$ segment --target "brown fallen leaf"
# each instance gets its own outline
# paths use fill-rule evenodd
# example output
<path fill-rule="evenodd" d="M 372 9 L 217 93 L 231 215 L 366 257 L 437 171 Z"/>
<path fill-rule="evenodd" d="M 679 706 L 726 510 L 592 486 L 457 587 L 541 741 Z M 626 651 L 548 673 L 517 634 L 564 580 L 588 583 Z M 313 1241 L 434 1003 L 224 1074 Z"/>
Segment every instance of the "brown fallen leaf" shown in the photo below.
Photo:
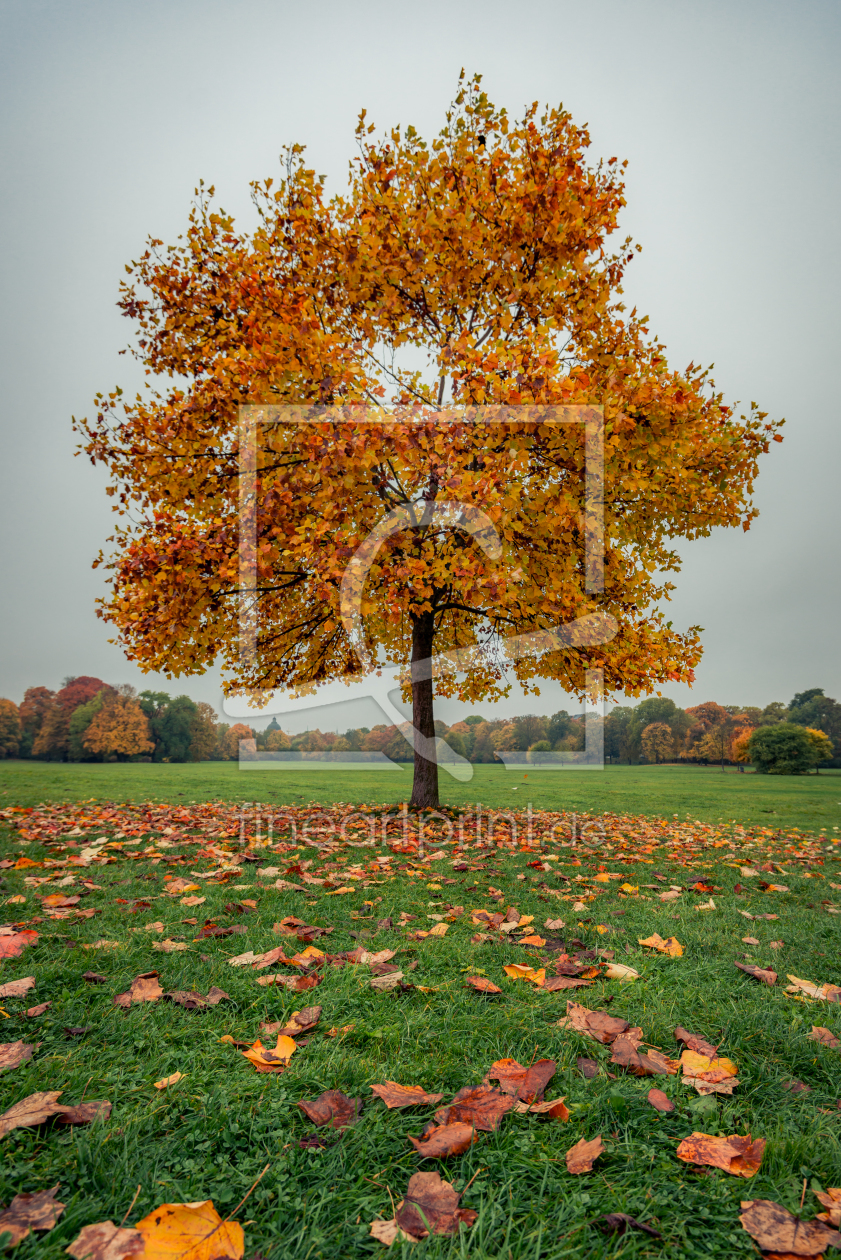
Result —
<path fill-rule="evenodd" d="M 13 1042 L 0 1044 L 0 1071 L 10 1070 L 31 1059 L 35 1047 L 21 1040 Z"/>
<path fill-rule="evenodd" d="M 572 989 L 580 987 L 589 987 L 593 984 L 592 980 L 561 975 L 547 977 L 538 987 L 547 992 L 552 992 Z"/>
<path fill-rule="evenodd" d="M 300 1100 L 297 1105 L 317 1127 L 330 1124 L 335 1130 L 356 1124 L 362 1109 L 362 1099 L 349 1098 L 339 1090 L 324 1091 L 315 1101 Z"/>
<path fill-rule="evenodd" d="M 601 1136 L 597 1137 L 588 1141 L 583 1138 L 566 1152 L 566 1163 L 568 1171 L 574 1175 L 591 1171 L 595 1160 L 605 1151 Z"/>
<path fill-rule="evenodd" d="M 0 1138 L 18 1127 L 30 1127 L 40 1124 L 62 1111 L 62 1106 L 56 1102 L 62 1091 L 37 1092 L 22 1099 L 0 1115 Z"/>
<path fill-rule="evenodd" d="M 461 1123 L 470 1125 L 481 1131 L 492 1132 L 496 1130 L 504 1115 L 514 1107 L 515 1100 L 513 1095 L 504 1093 L 497 1089 L 481 1085 L 462 1088 L 454 1097 L 451 1103 L 437 1110 L 434 1115 L 435 1123 L 441 1125 Z"/>
<path fill-rule="evenodd" d="M 98 984 L 107 983 L 108 978 L 105 976 L 88 969 L 82 975 L 82 979 L 88 983 Z"/>
<path fill-rule="evenodd" d="M 185 1075 L 179 1072 L 175 1072 L 169 1076 L 153 1083 L 153 1087 L 159 1090 L 163 1090 L 183 1079 Z"/>
<path fill-rule="evenodd" d="M 117 995 L 113 1000 L 113 1004 L 122 1008 L 129 1008 L 132 1004 L 146 1001 L 157 1001 L 163 994 L 163 990 L 157 979 L 159 972 L 152 971 L 147 973 L 143 973 L 134 979 L 127 992 Z"/>
<path fill-rule="evenodd" d="M 495 1062 L 488 1071 L 485 1081 L 498 1080 L 503 1093 L 509 1094 L 524 1102 L 530 1103 L 541 1100 L 546 1086 L 556 1071 L 556 1062 L 548 1059 L 538 1060 L 527 1069 L 515 1059 L 504 1059 Z"/>
<path fill-rule="evenodd" d="M 629 1229 L 635 1229 L 643 1232 L 657 1239 L 661 1239 L 662 1235 L 650 1226 L 640 1222 L 633 1217 L 623 1213 L 610 1213 L 593 1222 L 596 1226 L 604 1232 L 622 1235 Z"/>
<path fill-rule="evenodd" d="M 547 929 L 559 931 L 566 927 L 566 923 L 561 919 L 558 918 L 554 919 L 547 919 L 544 924 Z"/>
<path fill-rule="evenodd" d="M 400 1108 L 418 1105 L 435 1105 L 441 1101 L 443 1094 L 439 1093 L 429 1093 L 419 1086 L 403 1086 L 393 1081 L 387 1081 L 383 1084 L 375 1084 L 369 1087 L 385 1104 L 388 1109 Z"/>
<path fill-rule="evenodd" d="M 241 1260 L 244 1255 L 244 1235 L 242 1227 L 237 1223 L 220 1217 L 210 1200 L 204 1202 L 183 1204 L 162 1204 L 137 1224 L 136 1228 L 143 1238 L 145 1257 L 149 1260 L 182 1257 L 191 1260 Z"/>
<path fill-rule="evenodd" d="M 668 1059 L 653 1048 L 647 1053 L 642 1052 L 631 1040 L 619 1036 L 612 1044 L 612 1056 L 610 1062 L 624 1068 L 632 1074 L 639 1077 L 661 1074 L 674 1074 L 677 1070 L 678 1064 Z"/>
<path fill-rule="evenodd" d="M 287 1036 L 279 1036 L 275 1048 L 264 1047 L 259 1039 L 242 1053 L 252 1064 L 258 1072 L 283 1072 L 288 1065 L 292 1055 L 297 1048 L 295 1041 Z"/>
<path fill-rule="evenodd" d="M 799 1080 L 795 1079 L 781 1082 L 782 1087 L 787 1090 L 793 1095 L 797 1095 L 811 1092 L 811 1087 Z"/>
<path fill-rule="evenodd" d="M 619 1036 L 628 1033 L 629 1026 L 626 1020 L 597 1011 L 593 1011 L 575 1002 L 567 1001 L 567 1015 L 558 1021 L 557 1027 L 570 1028 L 603 1044 L 610 1044 Z"/>
<path fill-rule="evenodd" d="M 34 1193 L 25 1193 L 16 1195 L 7 1208 L 0 1212 L 0 1235 L 7 1233 L 12 1237 L 6 1241 L 6 1248 L 15 1246 L 33 1230 L 48 1231 L 54 1227 L 66 1207 L 55 1198 L 60 1186 L 56 1185 L 53 1189 Z"/>
<path fill-rule="evenodd" d="M 756 1174 L 760 1167 L 766 1143 L 765 1139 L 752 1140 L 750 1133 L 746 1136 L 733 1135 L 726 1137 L 717 1137 L 694 1131 L 690 1136 L 682 1140 L 676 1152 L 678 1158 L 685 1162 L 722 1168 L 726 1172 L 748 1178 Z"/>
<path fill-rule="evenodd" d="M 598 1075 L 599 1069 L 599 1065 L 597 1061 L 586 1057 L 578 1057 L 576 1061 L 578 1069 L 586 1079 L 593 1079 Z"/>
<path fill-rule="evenodd" d="M 834 1188 L 830 1187 L 824 1192 L 818 1191 L 814 1192 L 821 1204 L 827 1209 L 827 1212 L 820 1217 L 836 1228 L 841 1224 L 841 1188 Z"/>
<path fill-rule="evenodd" d="M 0 999 L 14 997 L 22 996 L 36 986 L 35 977 L 25 977 L 23 978 L 0 985 Z"/>
<path fill-rule="evenodd" d="M 188 946 L 186 942 L 179 942 L 168 938 L 162 941 L 152 943 L 152 947 L 153 951 L 170 953 L 183 951 L 187 950 Z"/>
<path fill-rule="evenodd" d="M 224 1000 L 230 1000 L 230 994 L 213 985 L 209 991 L 206 997 L 194 991 L 170 991 L 163 994 L 164 998 L 174 1002 L 189 1011 L 204 1009 L 209 1006 L 214 1006 Z"/>
<path fill-rule="evenodd" d="M 689 1049 L 713 1059 L 716 1057 L 718 1048 L 702 1037 L 691 1033 L 679 1025 L 674 1032 L 675 1039 L 680 1043 L 682 1043 Z"/>
<path fill-rule="evenodd" d="M 172 896 L 189 892 L 195 892 L 200 891 L 200 886 L 182 877 L 177 877 L 167 882 L 165 891 L 168 895 Z"/>
<path fill-rule="evenodd" d="M 841 1045 L 841 1041 L 827 1028 L 820 1026 L 813 1026 L 811 1031 L 807 1036 L 811 1039 L 821 1044 L 833 1049 L 838 1049 Z"/>
<path fill-rule="evenodd" d="M 198 906 L 204 904 L 207 899 L 203 896 L 190 895 L 180 899 L 180 904 L 185 906 L 192 907 Z"/>
<path fill-rule="evenodd" d="M 408 1135 L 408 1139 L 422 1158 L 444 1158 L 464 1152 L 478 1139 L 473 1125 L 459 1122 L 434 1126 L 426 1131 L 420 1139 Z"/>
<path fill-rule="evenodd" d="M 410 1179 L 404 1200 L 396 1210 L 394 1219 L 398 1228 L 415 1239 L 421 1239 L 433 1234 L 451 1236 L 457 1233 L 461 1225 L 471 1226 L 478 1217 L 475 1211 L 459 1208 L 460 1196 L 449 1183 L 443 1181 L 437 1172 L 416 1172 Z"/>
<path fill-rule="evenodd" d="M 529 1113 L 548 1117 L 557 1120 L 565 1122 L 569 1120 L 571 1114 L 565 1104 L 564 1098 L 539 1102 L 535 1103 L 528 1107 Z"/>
<path fill-rule="evenodd" d="M 760 943 L 758 939 L 751 936 L 747 936 L 742 938 L 742 942 L 748 944 L 752 946 L 758 946 Z"/>
<path fill-rule="evenodd" d="M 653 933 L 649 938 L 638 938 L 638 943 L 644 946 L 651 947 L 672 957 L 679 957 L 683 955 L 683 947 L 675 937 L 670 937 L 664 940 L 658 933 Z"/>
<path fill-rule="evenodd" d="M 287 1021 L 279 1021 L 275 1023 L 264 1023 L 260 1025 L 260 1031 L 268 1035 L 280 1034 L 291 1037 L 299 1036 L 312 1031 L 318 1023 L 321 1017 L 322 1007 L 318 1005 L 292 1012 Z"/>
<path fill-rule="evenodd" d="M 370 1236 L 390 1247 L 397 1241 L 414 1243 L 418 1241 L 415 1237 L 400 1229 L 395 1218 L 388 1220 L 378 1220 L 371 1223 L 370 1228 Z"/>
<path fill-rule="evenodd" d="M 841 1246 L 841 1236 L 821 1221 L 801 1221 L 779 1204 L 768 1200 L 750 1200 L 741 1202 L 742 1211 L 739 1218 L 743 1227 L 763 1251 L 792 1256 L 813 1257 L 818 1260 L 828 1246 Z"/>
<path fill-rule="evenodd" d="M 675 1105 L 662 1090 L 653 1087 L 648 1093 L 647 1100 L 657 1111 L 664 1113 L 669 1113 L 675 1111 Z"/>
<path fill-rule="evenodd" d="M 278 986 L 293 992 L 301 992 L 317 986 L 322 982 L 322 977 L 302 975 L 298 976 L 286 976 L 279 973 L 257 978 L 257 983 L 262 986 Z"/>
<path fill-rule="evenodd" d="M 100 1117 L 104 1120 L 109 1117 L 112 1109 L 112 1104 L 106 1100 L 97 1100 L 99 1101 L 84 1102 L 74 1107 L 63 1107 L 56 1117 L 56 1123 L 60 1125 L 79 1125 L 92 1123 L 96 1119 Z"/>
<path fill-rule="evenodd" d="M 26 1017 L 31 1018 L 35 1018 L 39 1017 L 47 1011 L 52 1006 L 52 1001 L 48 1001 L 29 1008 L 25 1012 Z"/>
<path fill-rule="evenodd" d="M 734 965 L 746 974 L 768 985 L 772 985 L 776 984 L 778 978 L 777 973 L 769 969 L 764 969 L 754 965 L 734 961 Z"/>
<path fill-rule="evenodd" d="M 841 987 L 828 983 L 817 985 L 789 974 L 787 978 L 791 983 L 786 989 L 787 994 L 801 992 L 817 1000 L 825 1000 L 837 1003 L 841 1002 Z"/>
<path fill-rule="evenodd" d="M 780 940 L 770 941 L 768 946 L 772 949 L 777 950 L 781 949 L 785 947 L 784 941 Z"/>
<path fill-rule="evenodd" d="M 116 1226 L 110 1221 L 85 1226 L 71 1245 L 65 1251 L 76 1260 L 128 1260 L 133 1256 L 141 1256 L 144 1251 L 144 1239 L 142 1234 L 134 1228 L 125 1228 Z"/>
<path fill-rule="evenodd" d="M 144 925 L 144 931 L 151 932 L 159 933 L 164 931 L 164 925 L 162 921 L 153 921 L 155 922 L 150 922 Z"/>
<path fill-rule="evenodd" d="M 502 992 L 501 988 L 486 978 L 477 976 L 466 976 L 466 984 L 470 985 L 476 991 L 488 994 L 499 994 Z"/>
<path fill-rule="evenodd" d="M 378 991 L 385 991 L 401 987 L 404 977 L 403 972 L 399 970 L 384 975 L 375 977 L 369 981 L 369 987 Z"/>

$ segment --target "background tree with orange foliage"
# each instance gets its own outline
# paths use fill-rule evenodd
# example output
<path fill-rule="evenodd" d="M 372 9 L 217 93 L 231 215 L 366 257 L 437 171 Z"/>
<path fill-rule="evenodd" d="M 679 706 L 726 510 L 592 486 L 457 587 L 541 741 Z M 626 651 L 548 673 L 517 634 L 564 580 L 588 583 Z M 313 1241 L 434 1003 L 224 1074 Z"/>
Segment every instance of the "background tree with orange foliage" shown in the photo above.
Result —
<path fill-rule="evenodd" d="M 112 594 L 99 613 L 117 626 L 126 654 L 148 670 L 196 674 L 218 660 L 228 672 L 228 688 L 255 694 L 361 674 L 364 658 L 416 666 L 405 682 L 416 732 L 434 740 L 433 692 L 471 701 L 505 695 L 514 678 L 528 689 L 542 676 L 583 697 L 587 668 L 602 669 L 606 690 L 638 695 L 668 680 L 690 682 L 701 651 L 697 626 L 677 633 L 656 606 L 673 587 L 655 576 L 680 566 L 670 540 L 707 534 L 715 526 L 750 526 L 758 456 L 778 434 L 760 410 L 740 417 L 695 364 L 674 372 L 643 319 L 621 303 L 622 277 L 634 251 L 627 240 L 609 248 L 624 202 L 623 163 L 586 163 L 589 135 L 563 110 L 530 108 L 518 123 L 488 100 L 477 78 L 462 83 L 443 130 L 429 145 L 411 126 L 376 141 L 362 114 L 349 191 L 331 200 L 294 145 L 279 188 L 269 180 L 252 188 L 261 221 L 248 235 L 201 191 L 185 241 L 164 251 L 156 239 L 132 269 L 120 306 L 138 327 L 138 355 L 154 379 L 178 378 L 136 402 L 100 395 L 95 419 L 79 423 L 88 456 L 110 468 L 117 509 L 135 522 L 119 524 L 110 561 Z M 303 426 L 275 413 L 256 456 L 255 647 L 245 658 L 239 651 L 238 407 L 245 404 L 297 407 Z M 588 591 L 583 557 L 586 508 L 584 435 L 575 425 L 549 426 L 544 420 L 565 406 L 601 408 L 605 443 L 604 591 Z M 340 588 L 350 558 L 385 516 L 415 511 L 421 527 L 394 534 L 381 547 L 360 596 L 362 652 L 341 619 Z M 617 633 L 605 644 L 586 636 L 534 656 L 506 657 L 504 641 L 596 615 L 614 619 Z M 499 539 L 499 556 L 488 557 L 461 520 L 444 522 L 434 509 L 446 500 L 484 513 Z M 437 766 L 427 744 L 416 744 L 413 808 L 438 804 Z M 474 408 L 531 408 L 516 426 L 486 422 Z M 424 670 L 419 662 L 460 651 L 459 670 Z M 359 424 L 360 405 L 390 417 L 390 423 Z"/>
<path fill-rule="evenodd" d="M 149 722 L 137 699 L 132 695 L 112 691 L 107 695 L 103 704 L 89 725 L 82 741 L 85 748 L 104 757 L 122 759 L 151 753 L 154 749 L 154 743 L 150 737 Z"/>

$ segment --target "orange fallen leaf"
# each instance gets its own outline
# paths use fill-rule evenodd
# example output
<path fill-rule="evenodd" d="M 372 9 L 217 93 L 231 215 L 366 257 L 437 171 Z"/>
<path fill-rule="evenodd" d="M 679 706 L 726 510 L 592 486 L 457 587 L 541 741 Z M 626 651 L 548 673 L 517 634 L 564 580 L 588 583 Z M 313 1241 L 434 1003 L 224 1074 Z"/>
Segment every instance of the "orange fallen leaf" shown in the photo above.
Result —
<path fill-rule="evenodd" d="M 567 1001 L 567 1015 L 557 1022 L 557 1026 L 572 1029 L 603 1044 L 611 1044 L 617 1037 L 627 1035 L 629 1031 L 629 1023 L 620 1017 L 611 1016 L 604 1012 L 590 1010 L 577 1002 Z"/>
<path fill-rule="evenodd" d="M 542 985 L 545 979 L 545 968 L 535 969 L 524 964 L 508 964 L 503 968 L 508 978 L 525 980 L 540 986 Z"/>
<path fill-rule="evenodd" d="M 538 935 L 535 934 L 522 937 L 518 940 L 517 944 L 521 946 L 534 947 L 542 947 L 546 945 L 546 940 Z"/>
<path fill-rule="evenodd" d="M 258 1072 L 283 1072 L 288 1065 L 292 1055 L 297 1048 L 295 1041 L 289 1036 L 278 1036 L 276 1047 L 272 1049 L 263 1046 L 259 1038 L 248 1049 L 241 1052 L 251 1062 Z"/>
<path fill-rule="evenodd" d="M 26 929 L 8 934 L 0 935 L 0 958 L 12 958 L 19 957 L 25 947 L 35 944 L 38 940 L 38 933 L 33 930 Z"/>
<path fill-rule="evenodd" d="M 591 1170 L 595 1161 L 604 1151 L 604 1146 L 600 1135 L 589 1141 L 582 1139 L 566 1152 L 566 1163 L 568 1171 L 574 1176 Z"/>
<path fill-rule="evenodd" d="M 490 994 L 499 994 L 503 991 L 491 981 L 483 977 L 475 976 L 466 976 L 466 983 L 479 992 Z"/>
<path fill-rule="evenodd" d="M 423 1158 L 446 1158 L 452 1155 L 463 1153 L 478 1139 L 473 1124 L 453 1123 L 434 1126 L 423 1134 L 420 1139 L 408 1135 L 408 1140 Z"/>
<path fill-rule="evenodd" d="M 734 961 L 734 965 L 743 972 L 751 977 L 768 985 L 775 985 L 777 981 L 777 973 L 770 969 L 766 969 L 750 964 L 742 963 L 738 961 Z"/>
<path fill-rule="evenodd" d="M 222 1220 L 210 1200 L 203 1202 L 184 1204 L 162 1204 L 135 1226 L 144 1242 L 143 1260 L 242 1260 L 244 1253 L 244 1235 L 242 1227 L 236 1222 Z"/>
<path fill-rule="evenodd" d="M 817 985 L 788 974 L 788 978 L 791 983 L 786 989 L 787 994 L 801 992 L 817 1000 L 825 1000 L 837 1003 L 841 1002 L 841 987 L 828 983 Z"/>
<path fill-rule="evenodd" d="M 538 1102 L 531 1105 L 528 1109 L 531 1114 L 541 1115 L 564 1122 L 568 1121 L 570 1117 L 570 1113 L 568 1109 L 565 1105 L 565 1100 L 562 1098 L 553 1100 Z"/>
<path fill-rule="evenodd" d="M 690 1136 L 682 1140 L 676 1152 L 678 1158 L 685 1162 L 721 1168 L 728 1173 L 748 1178 L 756 1174 L 760 1167 L 766 1143 L 765 1139 L 752 1140 L 751 1134 L 745 1136 L 733 1135 L 726 1137 L 717 1137 L 694 1131 Z"/>
<path fill-rule="evenodd" d="M 153 1083 L 154 1087 L 159 1090 L 163 1090 L 184 1078 L 184 1073 L 176 1072 L 169 1076 Z"/>
<path fill-rule="evenodd" d="M 35 1047 L 21 1040 L 13 1042 L 0 1044 L 0 1071 L 10 1070 L 31 1059 Z"/>
<path fill-rule="evenodd" d="M 387 1081 L 383 1084 L 375 1084 L 370 1086 L 371 1090 L 382 1100 L 389 1109 L 420 1105 L 433 1105 L 441 1101 L 443 1094 L 439 1093 L 429 1093 L 419 1086 L 404 1086 L 392 1081 Z"/>
<path fill-rule="evenodd" d="M 451 1103 L 437 1110 L 434 1116 L 436 1124 L 445 1125 L 458 1123 L 469 1124 L 478 1130 L 492 1132 L 496 1130 L 502 1119 L 515 1105 L 515 1099 L 513 1095 L 488 1086 L 481 1085 L 465 1087 L 458 1091 Z"/>
<path fill-rule="evenodd" d="M 836 1245 L 839 1236 L 820 1220 L 801 1221 L 779 1204 L 766 1200 L 750 1200 L 741 1202 L 742 1212 L 739 1218 L 743 1227 L 766 1254 L 790 1257 L 809 1257 L 818 1260 L 830 1246 Z"/>
<path fill-rule="evenodd" d="M 672 957 L 679 957 L 683 955 L 683 948 L 675 937 L 670 937 L 664 940 L 657 932 L 646 938 L 638 938 L 638 943 L 644 946 L 651 947 Z"/>
<path fill-rule="evenodd" d="M 336 1090 L 324 1091 L 316 1100 L 300 1100 L 297 1105 L 317 1127 L 328 1124 L 337 1129 L 355 1124 L 362 1110 L 362 1100 L 358 1098 L 349 1098 L 343 1092 Z"/>
<path fill-rule="evenodd" d="M 675 1111 L 675 1105 L 661 1089 L 653 1088 L 648 1092 L 647 1099 L 648 1103 L 659 1111 L 665 1113 L 669 1113 Z"/>
<path fill-rule="evenodd" d="M 143 973 L 135 978 L 127 992 L 117 995 L 113 1000 L 113 1004 L 119 1007 L 127 1008 L 134 1003 L 146 1001 L 157 1001 L 163 994 L 163 990 L 157 979 L 159 972 L 152 971 L 147 973 Z"/>

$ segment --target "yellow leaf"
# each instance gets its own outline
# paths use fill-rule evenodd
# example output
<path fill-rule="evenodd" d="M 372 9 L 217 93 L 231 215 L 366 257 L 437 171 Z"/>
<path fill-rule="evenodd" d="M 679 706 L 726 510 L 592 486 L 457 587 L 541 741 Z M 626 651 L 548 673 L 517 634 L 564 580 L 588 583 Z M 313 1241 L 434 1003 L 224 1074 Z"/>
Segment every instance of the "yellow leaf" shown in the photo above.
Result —
<path fill-rule="evenodd" d="M 448 924 L 444 922 L 438 922 L 433 928 L 429 930 L 428 934 L 429 936 L 442 937 L 448 932 Z"/>
<path fill-rule="evenodd" d="M 665 940 L 656 933 L 648 938 L 638 938 L 638 943 L 642 945 L 651 947 L 672 957 L 679 957 L 683 955 L 683 948 L 675 937 L 670 937 Z"/>
<path fill-rule="evenodd" d="M 505 973 L 512 979 L 523 979 L 541 986 L 545 978 L 545 969 L 534 969 L 528 966 L 521 964 L 509 964 L 504 966 Z"/>
<path fill-rule="evenodd" d="M 143 1260 L 242 1260 L 244 1253 L 244 1233 L 239 1223 L 228 1221 L 224 1223 L 210 1200 L 185 1204 L 162 1204 L 134 1227 L 142 1234 L 144 1242 Z"/>
<path fill-rule="evenodd" d="M 640 890 L 638 886 L 629 885 L 631 884 L 626 882 L 620 885 L 620 890 L 627 894 L 631 894 L 636 893 Z"/>
<path fill-rule="evenodd" d="M 247 1058 L 259 1072 L 283 1072 L 288 1065 L 290 1058 L 297 1048 L 294 1039 L 288 1036 L 279 1035 L 274 1049 L 264 1047 L 258 1038 L 247 1050 L 242 1051 L 243 1056 Z"/>
<path fill-rule="evenodd" d="M 153 1083 L 155 1088 L 159 1090 L 165 1089 L 170 1085 L 174 1084 L 184 1078 L 184 1073 L 176 1072 L 169 1076 Z"/>

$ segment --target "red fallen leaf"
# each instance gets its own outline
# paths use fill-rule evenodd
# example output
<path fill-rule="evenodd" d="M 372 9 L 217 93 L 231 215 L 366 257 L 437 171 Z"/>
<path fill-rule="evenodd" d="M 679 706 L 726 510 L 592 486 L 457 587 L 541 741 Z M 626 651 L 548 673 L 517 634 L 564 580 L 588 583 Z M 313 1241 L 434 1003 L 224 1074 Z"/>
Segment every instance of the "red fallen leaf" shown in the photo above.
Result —
<path fill-rule="evenodd" d="M 449 1183 L 443 1182 L 438 1172 L 416 1172 L 409 1181 L 405 1197 L 395 1213 L 395 1221 L 397 1226 L 415 1239 L 421 1239 L 433 1234 L 451 1236 L 457 1233 L 461 1225 L 471 1226 L 478 1217 L 475 1211 L 459 1208 L 460 1196 Z"/>
<path fill-rule="evenodd" d="M 502 1092 L 514 1095 L 518 1100 L 530 1103 L 541 1100 L 546 1086 L 556 1071 L 556 1062 L 548 1059 L 539 1060 L 527 1068 L 512 1059 L 504 1059 L 493 1064 L 487 1075 L 488 1080 L 495 1079 L 499 1081 Z"/>
<path fill-rule="evenodd" d="M 63 1108 L 56 1118 L 56 1123 L 62 1125 L 76 1125 L 87 1124 L 101 1116 L 103 1120 L 109 1118 L 112 1108 L 112 1104 L 104 1099 L 96 1101 L 84 1102 L 77 1106 Z"/>
<path fill-rule="evenodd" d="M 480 1085 L 462 1088 L 455 1096 L 450 1104 L 436 1111 L 434 1117 L 436 1124 L 443 1125 L 460 1123 L 473 1125 L 477 1130 L 492 1132 L 496 1130 L 504 1115 L 514 1107 L 515 1100 L 513 1095 L 504 1093 L 497 1089 Z"/>
<path fill-rule="evenodd" d="M 679 1026 L 674 1029 L 674 1037 L 679 1043 L 683 1043 L 688 1048 L 713 1060 L 718 1056 L 718 1048 L 702 1037 L 691 1033 Z"/>
<path fill-rule="evenodd" d="M 841 1043 L 829 1029 L 821 1026 L 813 1026 L 811 1032 L 807 1034 L 808 1038 L 828 1047 L 834 1049 L 841 1047 Z"/>
<path fill-rule="evenodd" d="M 491 981 L 483 977 L 473 976 L 468 976 L 466 979 L 466 984 L 470 985 L 477 991 L 489 994 L 500 994 L 503 990 Z"/>
<path fill-rule="evenodd" d="M 582 1139 L 566 1152 L 566 1163 L 568 1171 L 574 1175 L 591 1171 L 595 1160 L 605 1151 L 601 1136 L 597 1137 L 589 1141 Z"/>
<path fill-rule="evenodd" d="M 787 1090 L 794 1095 L 811 1092 L 811 1087 L 801 1081 L 795 1079 L 781 1082 L 783 1088 Z"/>
<path fill-rule="evenodd" d="M 362 1110 L 362 1100 L 349 1098 L 337 1089 L 323 1092 L 316 1100 L 301 1100 L 296 1104 L 316 1126 L 330 1125 L 337 1129 L 350 1126 L 356 1123 Z"/>
<path fill-rule="evenodd" d="M 640 1050 L 627 1038 L 619 1037 L 613 1042 L 611 1063 L 624 1067 L 634 1076 L 646 1076 L 660 1074 L 671 1074 L 677 1071 L 677 1065 L 655 1050 L 645 1053 Z"/>
<path fill-rule="evenodd" d="M 590 1058 L 584 1057 L 578 1057 L 576 1062 L 578 1069 L 586 1079 L 594 1079 L 598 1074 L 599 1070 L 599 1066 L 598 1062 Z"/>
<path fill-rule="evenodd" d="M 55 1198 L 59 1188 L 59 1184 L 51 1189 L 35 1193 L 26 1193 L 15 1196 L 7 1208 L 0 1213 L 0 1235 L 7 1233 L 12 1236 L 5 1243 L 7 1248 L 15 1246 L 33 1230 L 46 1231 L 54 1227 L 66 1207 Z"/>
<path fill-rule="evenodd" d="M 391 1081 L 387 1081 L 383 1084 L 375 1084 L 369 1087 L 385 1104 L 390 1109 L 419 1105 L 433 1105 L 441 1101 L 443 1094 L 439 1093 L 429 1093 L 419 1086 L 403 1086 Z"/>
<path fill-rule="evenodd" d="M 38 939 L 38 933 L 33 930 L 26 929 L 0 936 L 0 958 L 13 958 L 21 955 L 25 947 L 36 943 Z"/>
<path fill-rule="evenodd" d="M 677 1150 L 677 1157 L 685 1162 L 722 1168 L 729 1173 L 750 1178 L 759 1170 L 766 1145 L 765 1138 L 753 1141 L 750 1134 L 744 1137 L 737 1135 L 725 1137 L 716 1137 L 702 1133 L 696 1132 L 682 1140 Z"/>
<path fill-rule="evenodd" d="M 564 1098 L 534 1103 L 528 1109 L 530 1114 L 534 1114 L 548 1117 L 557 1120 L 565 1122 L 569 1120 L 571 1114 L 565 1104 Z"/>
<path fill-rule="evenodd" d="M 656 1088 L 652 1088 L 648 1093 L 647 1098 L 648 1102 L 658 1111 L 664 1113 L 669 1113 L 675 1111 L 675 1105 L 667 1096 L 664 1092 Z"/>
<path fill-rule="evenodd" d="M 734 961 L 734 965 L 739 969 L 748 975 L 768 985 L 774 985 L 777 981 L 777 973 L 769 969 L 764 969 L 754 965 Z"/>
<path fill-rule="evenodd" d="M 452 1123 L 435 1126 L 425 1132 L 420 1139 L 408 1135 L 408 1139 L 422 1158 L 444 1158 L 464 1152 L 478 1139 L 473 1125 L 464 1123 Z"/>

